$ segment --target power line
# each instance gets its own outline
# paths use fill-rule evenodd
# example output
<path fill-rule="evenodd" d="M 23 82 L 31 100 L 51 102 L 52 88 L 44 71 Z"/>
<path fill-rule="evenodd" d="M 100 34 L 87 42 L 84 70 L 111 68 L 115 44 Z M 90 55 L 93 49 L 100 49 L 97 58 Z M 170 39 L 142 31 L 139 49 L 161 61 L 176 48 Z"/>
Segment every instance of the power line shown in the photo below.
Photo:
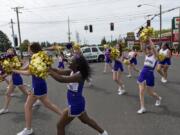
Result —
<path fill-rule="evenodd" d="M 169 10 L 162 11 L 162 14 L 164 14 L 175 10 L 180 8 L 180 7 L 174 7 L 176 8 L 167 9 Z M 157 14 L 153 14 L 155 15 L 150 19 L 149 20 L 153 21 L 156 17 L 160 15 L 160 13 L 155 13 Z M 134 29 L 133 31 L 139 30 L 138 29 L 146 24 L 146 21 L 145 23 L 141 25 L 141 26 Z"/>
<path fill-rule="evenodd" d="M 0 27 L 3 27 L 9 25 L 9 23 L 3 23 L 5 24 L 0 24 Z"/>
<path fill-rule="evenodd" d="M 46 6 L 35 7 L 29 8 L 24 9 L 27 10 L 25 9 L 34 10 L 44 9 L 51 8 L 61 8 L 59 7 L 64 8 L 76 8 L 74 7 L 82 5 L 87 6 L 94 5 L 95 3 L 95 5 L 99 4 L 103 5 L 101 4 L 105 4 L 109 3 L 114 4 L 113 2 L 121 2 L 118 0 L 110 0 L 112 1 L 106 0 L 102 0 L 96 1 L 98 0 L 92 1 L 92 0 L 87 2 L 82 1 L 69 3 L 65 4 L 58 4 Z"/>
<path fill-rule="evenodd" d="M 108 20 L 106 21 L 110 20 L 109 21 L 113 19 L 114 20 L 118 20 L 116 21 L 127 19 L 125 20 L 129 19 L 133 19 L 145 17 L 147 15 L 146 13 L 142 13 L 140 14 L 132 14 L 134 15 L 130 14 L 125 16 L 120 16 L 116 15 L 112 16 L 102 16 L 91 18 L 83 18 L 75 19 L 71 19 L 71 23 L 79 23 L 84 21 L 87 22 L 100 22 Z M 60 23 L 64 23 L 67 21 L 65 20 L 55 20 L 53 21 L 39 21 L 29 22 L 25 21 L 27 22 L 23 22 L 21 23 L 32 24 L 49 24 Z"/>

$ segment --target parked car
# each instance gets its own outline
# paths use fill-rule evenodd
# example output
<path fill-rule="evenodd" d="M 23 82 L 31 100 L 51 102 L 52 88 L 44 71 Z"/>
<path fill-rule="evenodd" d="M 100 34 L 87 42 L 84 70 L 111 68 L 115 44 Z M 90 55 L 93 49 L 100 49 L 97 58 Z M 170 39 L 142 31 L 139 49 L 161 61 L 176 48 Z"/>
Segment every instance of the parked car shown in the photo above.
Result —
<path fill-rule="evenodd" d="M 87 47 L 82 47 L 81 50 L 85 58 L 89 61 L 94 61 L 103 62 L 105 58 L 104 54 L 100 49 L 98 46 L 85 46 Z"/>

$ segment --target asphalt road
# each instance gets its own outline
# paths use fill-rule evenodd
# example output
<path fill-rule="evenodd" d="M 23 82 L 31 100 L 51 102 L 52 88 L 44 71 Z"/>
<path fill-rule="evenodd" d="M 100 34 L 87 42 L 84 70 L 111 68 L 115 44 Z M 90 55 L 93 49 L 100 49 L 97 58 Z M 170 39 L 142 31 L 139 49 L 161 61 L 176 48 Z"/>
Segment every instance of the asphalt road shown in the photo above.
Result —
<path fill-rule="evenodd" d="M 163 98 L 161 107 L 155 107 L 154 104 L 155 103 L 154 99 L 148 96 L 145 97 L 146 107 L 148 110 L 147 114 L 139 115 L 135 113 L 139 109 L 138 86 L 136 82 L 137 74 L 132 78 L 128 79 L 125 72 L 123 76 L 125 82 L 125 86 L 128 93 L 122 96 L 117 95 L 117 88 L 116 84 L 112 80 L 112 73 L 102 74 L 104 63 L 95 63 L 91 64 L 93 71 L 93 82 L 94 86 L 90 88 L 86 83 L 84 93 L 86 100 L 87 105 L 86 109 L 89 115 L 96 119 L 99 124 L 105 129 L 109 132 L 109 135 L 179 135 L 180 133 L 180 73 L 180 58 L 173 58 L 173 64 L 169 71 L 169 82 L 166 84 L 162 84 L 160 81 L 160 77 L 156 74 L 156 90 Z M 14 135 L 23 129 L 25 124 L 23 107 L 25 99 L 17 89 L 17 96 L 13 98 L 9 109 L 10 113 L 4 115 L 0 115 L 0 135 Z M 34 109 L 33 114 L 33 120 L 32 124 L 35 131 L 34 135 L 56 135 L 56 124 L 59 118 L 57 115 L 42 106 Z M 61 108 L 66 108 L 66 85 L 56 82 L 52 78 L 48 78 L 47 83 L 48 81 L 49 92 L 48 94 L 50 99 Z M 83 125 L 80 121 L 76 119 L 67 127 L 66 135 L 97 135 L 98 133 L 92 129 L 85 125 Z M 0 107 L 4 106 L 3 105 L 4 99 L 4 94 L 6 86 L 6 83 L 0 83 Z M 24 81 L 29 84 L 31 84 L 30 77 L 24 77 Z M 140 58 L 140 62 L 139 68 L 142 64 L 143 58 Z"/>

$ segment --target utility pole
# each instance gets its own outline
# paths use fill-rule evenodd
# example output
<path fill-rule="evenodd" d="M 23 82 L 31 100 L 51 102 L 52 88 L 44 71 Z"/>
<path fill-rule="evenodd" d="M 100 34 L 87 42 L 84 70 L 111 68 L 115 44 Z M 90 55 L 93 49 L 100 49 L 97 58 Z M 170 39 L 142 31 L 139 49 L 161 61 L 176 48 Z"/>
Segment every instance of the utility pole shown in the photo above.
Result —
<path fill-rule="evenodd" d="M 70 25 L 70 20 L 68 16 L 68 42 L 72 41 L 71 40 L 71 36 Z"/>
<path fill-rule="evenodd" d="M 15 13 L 16 11 L 17 19 L 18 28 L 19 40 L 19 41 L 20 46 L 22 42 L 21 37 L 20 23 L 19 18 L 19 13 L 23 13 L 18 11 L 20 10 L 18 9 L 22 9 L 24 7 L 15 7 L 11 9 L 14 9 Z M 21 49 L 20 48 L 21 58 L 23 58 L 23 54 Z"/>
<path fill-rule="evenodd" d="M 80 43 L 80 36 L 78 31 L 76 31 L 76 39 L 77 43 Z"/>
<path fill-rule="evenodd" d="M 160 35 L 159 40 L 161 46 L 162 42 L 161 44 L 162 35 L 162 5 L 160 3 Z"/>
<path fill-rule="evenodd" d="M 15 24 L 13 21 L 13 19 L 11 19 L 10 24 L 11 24 L 12 34 L 13 41 L 14 47 L 15 49 L 15 41 L 14 37 L 15 37 L 14 33 L 14 29 L 13 25 Z"/>

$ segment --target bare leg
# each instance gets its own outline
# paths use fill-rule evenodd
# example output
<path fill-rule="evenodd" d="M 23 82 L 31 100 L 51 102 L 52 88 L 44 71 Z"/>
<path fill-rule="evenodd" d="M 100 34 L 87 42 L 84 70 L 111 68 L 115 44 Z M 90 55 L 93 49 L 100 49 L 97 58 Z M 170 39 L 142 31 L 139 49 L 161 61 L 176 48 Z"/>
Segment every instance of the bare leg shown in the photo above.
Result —
<path fill-rule="evenodd" d="M 13 92 L 15 88 L 15 87 L 12 83 L 11 81 L 9 84 L 9 88 L 8 86 L 7 91 L 5 98 L 5 102 L 4 109 L 8 109 L 8 107 L 10 103 L 12 97 L 10 96 L 12 92 L 13 94 Z"/>
<path fill-rule="evenodd" d="M 47 96 L 47 95 L 40 97 L 41 102 L 45 105 L 45 107 L 58 114 L 58 115 L 62 115 L 62 112 L 56 105 L 51 102 Z"/>
<path fill-rule="evenodd" d="M 140 72 L 139 69 L 135 66 L 137 65 L 132 64 L 132 67 L 134 71 L 139 72 Z"/>
<path fill-rule="evenodd" d="M 113 71 L 113 79 L 118 85 L 118 86 L 122 88 L 123 87 L 123 83 L 121 79 L 120 80 L 120 75 L 119 71 Z"/>
<path fill-rule="evenodd" d="M 120 71 L 119 71 L 117 75 L 117 78 L 119 86 L 123 89 L 124 85 L 123 81 L 122 80 L 122 76 L 120 75 L 122 75 Z"/>
<path fill-rule="evenodd" d="M 147 91 L 149 95 L 157 99 L 158 101 L 160 98 L 160 96 L 155 92 L 153 87 L 147 87 Z"/>
<path fill-rule="evenodd" d="M 164 73 L 162 71 L 162 67 L 163 69 L 162 65 L 158 64 L 157 68 L 157 72 L 162 76 L 160 77 L 164 77 Z"/>
<path fill-rule="evenodd" d="M 67 125 L 75 118 L 73 117 L 69 117 L 68 114 L 68 109 L 65 109 L 63 112 L 61 117 L 58 123 L 57 124 L 57 135 L 65 135 L 65 129 L 66 125 Z"/>
<path fill-rule="evenodd" d="M 140 84 L 139 85 L 139 92 L 140 102 L 140 106 L 141 108 L 145 108 L 144 99 L 145 85 L 144 83 Z"/>
<path fill-rule="evenodd" d="M 32 106 L 37 99 L 38 98 L 33 95 L 34 94 L 29 94 L 27 98 L 27 100 L 25 104 L 25 115 L 26 127 L 27 129 L 31 129 L 32 125 L 31 127 L 32 119 Z"/>
<path fill-rule="evenodd" d="M 167 65 L 165 65 L 163 69 L 164 75 L 164 77 L 167 81 L 168 72 L 167 74 L 169 66 Z"/>
<path fill-rule="evenodd" d="M 25 85 L 21 85 L 19 86 L 18 86 L 21 91 L 24 95 L 28 95 L 28 92 Z"/>
<path fill-rule="evenodd" d="M 107 63 L 105 61 L 104 69 L 104 73 L 108 72 L 107 71 Z"/>
<path fill-rule="evenodd" d="M 6 79 L 4 79 L 8 86 L 10 83 L 10 81 L 9 80 L 5 78 Z"/>
<path fill-rule="evenodd" d="M 88 116 L 86 112 L 84 113 L 80 116 L 78 118 L 80 119 L 82 123 L 86 124 L 92 128 L 96 130 L 100 133 L 102 134 L 104 131 L 93 119 Z"/>

